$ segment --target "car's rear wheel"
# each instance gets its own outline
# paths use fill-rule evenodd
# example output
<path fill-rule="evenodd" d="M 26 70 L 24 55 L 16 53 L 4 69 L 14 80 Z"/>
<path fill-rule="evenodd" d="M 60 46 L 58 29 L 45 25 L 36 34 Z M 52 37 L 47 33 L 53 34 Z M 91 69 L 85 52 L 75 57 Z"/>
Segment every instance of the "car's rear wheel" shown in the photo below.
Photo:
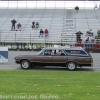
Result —
<path fill-rule="evenodd" d="M 67 69 L 71 71 L 75 70 L 77 66 L 77 64 L 76 63 L 71 61 L 72 62 L 68 62 L 66 65 Z"/>
<path fill-rule="evenodd" d="M 31 67 L 31 63 L 27 60 L 22 60 L 21 63 L 21 68 L 24 69 L 29 69 Z"/>

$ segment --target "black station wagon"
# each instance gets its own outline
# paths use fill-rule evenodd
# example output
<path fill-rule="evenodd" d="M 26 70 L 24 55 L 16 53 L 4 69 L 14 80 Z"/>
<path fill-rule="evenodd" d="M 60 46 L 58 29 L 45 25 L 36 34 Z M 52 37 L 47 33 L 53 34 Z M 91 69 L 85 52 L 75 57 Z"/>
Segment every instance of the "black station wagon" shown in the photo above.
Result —
<path fill-rule="evenodd" d="M 19 55 L 14 58 L 15 62 L 19 64 L 20 64 L 22 69 L 28 69 L 33 66 L 33 67 L 38 66 L 58 66 L 65 67 L 69 70 L 71 70 L 71 71 L 76 69 L 78 67 L 85 67 L 83 66 L 88 67 L 88 66 L 92 67 L 93 65 L 93 60 L 91 55 L 82 48 L 80 47 L 69 47 L 71 48 L 63 47 L 45 47 L 47 48 L 43 48 L 38 54 L 34 55 Z"/>

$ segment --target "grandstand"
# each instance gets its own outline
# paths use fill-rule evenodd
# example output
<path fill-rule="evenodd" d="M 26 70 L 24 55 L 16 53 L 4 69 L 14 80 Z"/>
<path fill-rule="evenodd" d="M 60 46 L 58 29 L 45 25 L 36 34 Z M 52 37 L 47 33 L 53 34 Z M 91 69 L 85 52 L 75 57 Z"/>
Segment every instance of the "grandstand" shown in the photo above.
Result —
<path fill-rule="evenodd" d="M 75 44 L 76 42 L 76 34 L 74 34 L 80 30 L 83 34 L 80 38 L 84 39 L 86 35 L 86 31 L 89 29 L 92 29 L 94 33 L 94 37 L 95 37 L 97 30 L 100 29 L 100 10 L 98 9 L 93 9 L 93 7 L 89 8 L 85 7 L 80 9 L 78 13 L 73 9 L 75 8 L 65 8 L 67 7 L 61 8 L 57 7 L 53 8 L 38 8 L 40 7 L 32 8 L 22 8 L 18 7 L 14 8 L 9 7 L 5 8 L 0 8 L 0 42 L 3 43 L 33 43 L 56 44 Z M 17 23 L 20 22 L 22 25 L 22 30 L 20 31 L 11 31 L 11 21 L 13 18 L 16 19 Z M 49 34 L 48 38 L 43 37 L 39 38 L 39 33 L 40 29 L 44 29 L 43 30 L 47 29 L 49 30 Z M 39 22 L 39 27 L 37 30 L 36 28 L 32 29 L 31 26 L 32 21 Z"/>

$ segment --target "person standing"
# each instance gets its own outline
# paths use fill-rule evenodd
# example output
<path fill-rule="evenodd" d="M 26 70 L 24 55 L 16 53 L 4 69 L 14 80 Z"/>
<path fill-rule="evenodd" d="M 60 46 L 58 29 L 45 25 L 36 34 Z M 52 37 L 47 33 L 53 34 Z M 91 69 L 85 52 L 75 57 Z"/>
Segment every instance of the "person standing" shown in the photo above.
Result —
<path fill-rule="evenodd" d="M 97 9 L 100 9 L 100 5 L 99 3 L 99 8 Z"/>
<path fill-rule="evenodd" d="M 13 31 L 13 27 L 15 32 L 15 26 L 16 20 L 14 19 L 11 21 L 12 25 L 12 29 Z"/>
<path fill-rule="evenodd" d="M 97 4 L 95 4 L 94 9 L 99 7 L 97 5 Z"/>
<path fill-rule="evenodd" d="M 43 37 L 43 33 L 44 33 L 42 29 L 40 29 L 40 33 L 39 37 Z"/>
<path fill-rule="evenodd" d="M 79 30 L 76 34 L 77 43 L 81 43 L 82 42 L 81 35 L 82 35 L 84 34 L 80 31 Z"/>
<path fill-rule="evenodd" d="M 48 37 L 48 30 L 46 28 L 44 32 L 45 33 L 45 37 Z"/>
<path fill-rule="evenodd" d="M 77 14 L 79 10 L 79 7 L 77 6 L 75 8 Z"/>
<path fill-rule="evenodd" d="M 39 26 L 39 23 L 37 21 L 36 23 L 36 28 L 40 27 Z"/>
<path fill-rule="evenodd" d="M 33 20 L 32 24 L 32 28 L 36 27 L 35 26 L 35 22 Z"/>

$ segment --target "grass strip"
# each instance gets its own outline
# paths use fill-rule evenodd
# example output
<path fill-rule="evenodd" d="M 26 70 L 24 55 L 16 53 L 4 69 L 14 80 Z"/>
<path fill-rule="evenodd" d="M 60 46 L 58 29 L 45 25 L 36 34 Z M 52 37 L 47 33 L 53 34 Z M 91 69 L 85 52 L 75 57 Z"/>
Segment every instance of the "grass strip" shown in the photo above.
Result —
<path fill-rule="evenodd" d="M 18 71 L 10 70 L 0 70 L 0 99 L 3 100 L 41 100 L 100 100 L 100 73 L 98 72 L 86 72 L 64 71 L 45 71 L 27 70 L 22 70 Z"/>

